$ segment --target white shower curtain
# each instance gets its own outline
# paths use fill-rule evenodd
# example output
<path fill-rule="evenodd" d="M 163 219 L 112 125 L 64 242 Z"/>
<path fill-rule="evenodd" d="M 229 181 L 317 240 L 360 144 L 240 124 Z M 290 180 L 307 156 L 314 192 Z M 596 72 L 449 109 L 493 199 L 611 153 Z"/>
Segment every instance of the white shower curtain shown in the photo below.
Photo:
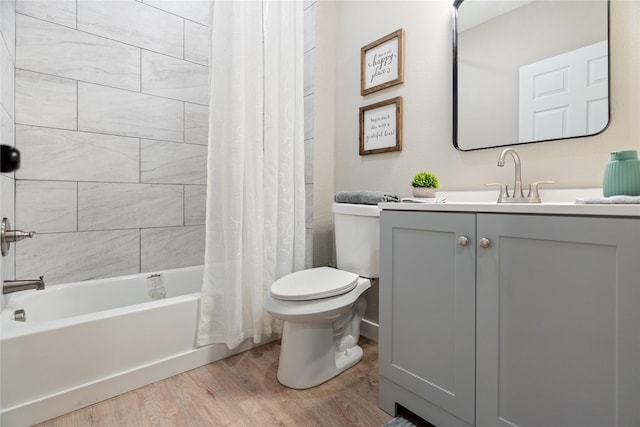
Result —
<path fill-rule="evenodd" d="M 197 344 L 224 343 L 232 349 L 250 337 L 257 343 L 273 331 L 272 319 L 263 309 L 263 300 L 273 282 L 284 275 L 304 268 L 305 248 L 304 132 L 303 87 L 303 20 L 302 1 L 254 0 L 243 1 L 216 0 L 212 3 L 211 30 L 209 139 L 205 261 Z"/>

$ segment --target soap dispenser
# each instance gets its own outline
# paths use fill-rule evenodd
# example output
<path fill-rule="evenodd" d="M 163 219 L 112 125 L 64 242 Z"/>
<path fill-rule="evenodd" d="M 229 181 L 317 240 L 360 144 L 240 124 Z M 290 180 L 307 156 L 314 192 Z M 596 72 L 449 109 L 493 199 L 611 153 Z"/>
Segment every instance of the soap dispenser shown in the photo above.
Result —
<path fill-rule="evenodd" d="M 640 196 L 640 161 L 636 150 L 623 150 L 621 151 L 615 151 L 610 153 L 610 160 L 605 167 L 603 182 L 603 193 L 605 197 L 620 195 L 635 196 Z"/>

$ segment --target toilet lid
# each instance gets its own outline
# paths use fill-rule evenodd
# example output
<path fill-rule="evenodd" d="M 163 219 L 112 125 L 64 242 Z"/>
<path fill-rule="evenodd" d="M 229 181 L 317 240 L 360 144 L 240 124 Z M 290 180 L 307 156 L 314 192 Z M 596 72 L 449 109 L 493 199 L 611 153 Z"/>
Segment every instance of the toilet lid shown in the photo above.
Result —
<path fill-rule="evenodd" d="M 271 287 L 271 296 L 276 299 L 294 301 L 313 300 L 330 297 L 343 294 L 352 290 L 356 285 L 359 277 L 357 274 L 328 267 L 320 267 L 316 268 L 298 271 L 287 275 L 274 282 Z"/>

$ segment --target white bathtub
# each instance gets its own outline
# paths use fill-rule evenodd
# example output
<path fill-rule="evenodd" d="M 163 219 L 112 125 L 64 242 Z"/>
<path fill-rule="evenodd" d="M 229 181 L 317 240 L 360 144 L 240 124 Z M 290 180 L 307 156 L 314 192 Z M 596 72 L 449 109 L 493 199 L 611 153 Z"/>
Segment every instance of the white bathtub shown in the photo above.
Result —
<path fill-rule="evenodd" d="M 224 344 L 195 348 L 195 342 L 202 275 L 202 265 L 159 272 L 167 298 L 155 300 L 149 296 L 150 273 L 50 286 L 41 291 L 26 291 L 9 294 L 1 314 L 0 336 L 1 394 L 0 425 L 13 426 L 31 425 L 179 373 L 223 358 L 249 348 L 247 344 L 230 352 Z M 26 322 L 14 321 L 14 312 L 22 308 L 26 315 Z"/>

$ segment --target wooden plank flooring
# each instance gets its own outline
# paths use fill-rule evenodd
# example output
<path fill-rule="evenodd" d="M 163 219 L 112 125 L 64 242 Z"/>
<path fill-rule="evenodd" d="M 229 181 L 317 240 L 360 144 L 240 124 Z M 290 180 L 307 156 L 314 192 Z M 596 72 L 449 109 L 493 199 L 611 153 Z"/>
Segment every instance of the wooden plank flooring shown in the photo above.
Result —
<path fill-rule="evenodd" d="M 379 427 L 392 418 L 377 407 L 378 391 L 378 344 L 363 337 L 359 340 L 364 352 L 364 359 L 358 364 L 340 375 L 317 387 L 305 390 L 292 390 L 279 384 L 276 375 L 280 343 L 275 342 L 175 376 L 42 423 L 37 427 L 83 427 L 94 426 L 107 427 L 146 426 L 189 427 L 206 426 L 262 427 L 266 426 Z"/>

